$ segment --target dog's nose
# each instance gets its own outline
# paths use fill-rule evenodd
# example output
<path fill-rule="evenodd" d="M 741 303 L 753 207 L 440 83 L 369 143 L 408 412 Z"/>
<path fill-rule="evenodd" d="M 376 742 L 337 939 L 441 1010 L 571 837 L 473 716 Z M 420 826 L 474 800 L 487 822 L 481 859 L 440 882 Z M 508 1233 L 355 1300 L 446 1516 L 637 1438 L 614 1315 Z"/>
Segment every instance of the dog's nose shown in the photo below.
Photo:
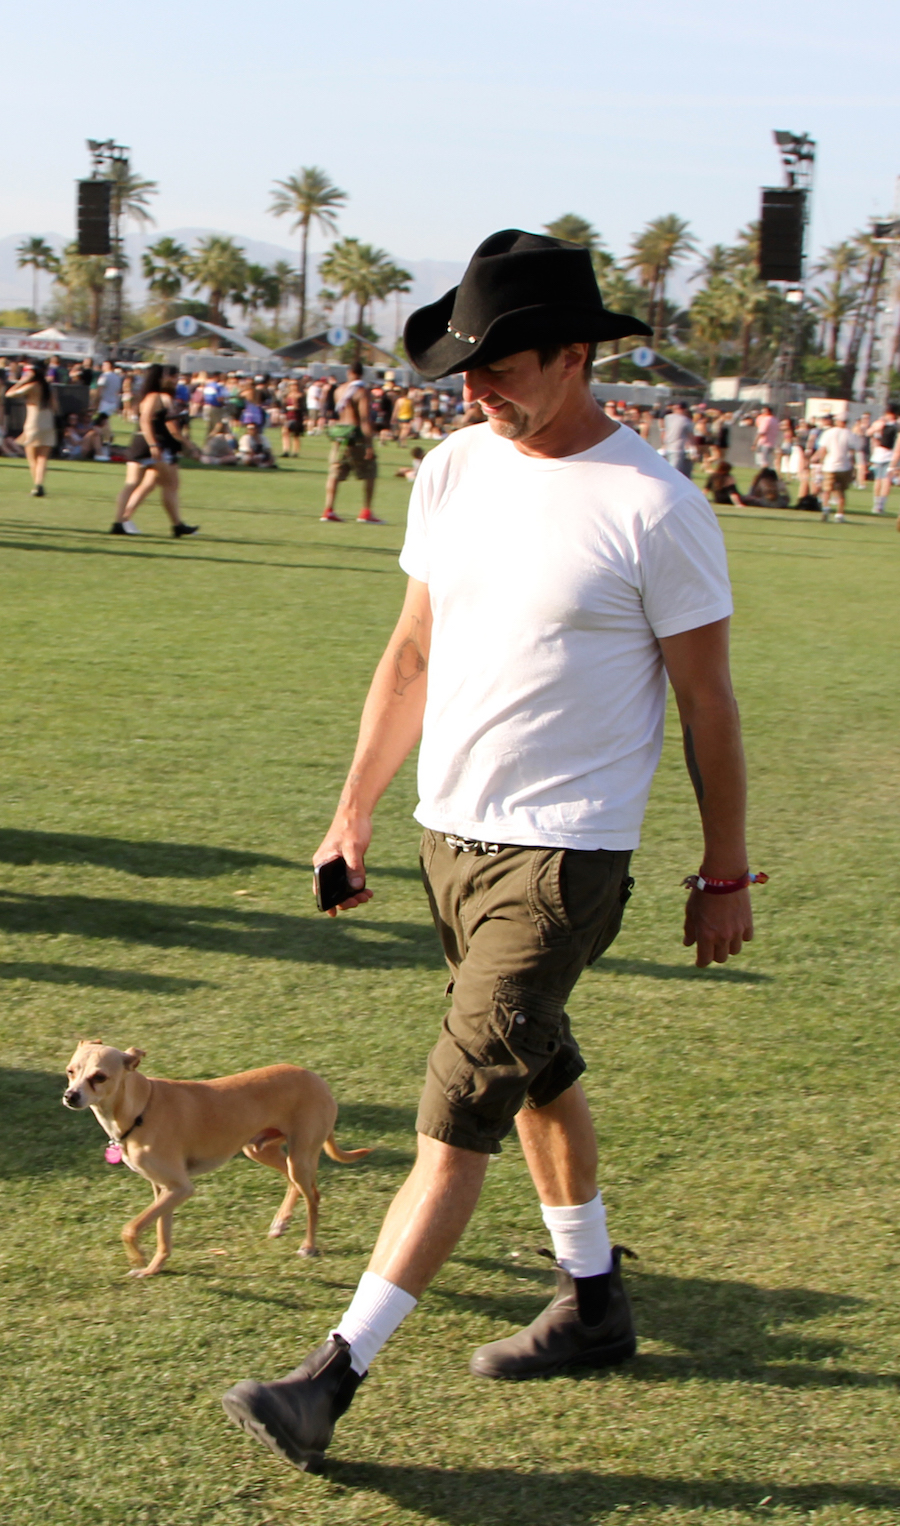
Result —
<path fill-rule="evenodd" d="M 80 1095 L 77 1089 L 73 1088 L 69 1088 L 65 1092 L 62 1100 L 64 1105 L 71 1107 L 76 1107 L 80 1105 Z"/>

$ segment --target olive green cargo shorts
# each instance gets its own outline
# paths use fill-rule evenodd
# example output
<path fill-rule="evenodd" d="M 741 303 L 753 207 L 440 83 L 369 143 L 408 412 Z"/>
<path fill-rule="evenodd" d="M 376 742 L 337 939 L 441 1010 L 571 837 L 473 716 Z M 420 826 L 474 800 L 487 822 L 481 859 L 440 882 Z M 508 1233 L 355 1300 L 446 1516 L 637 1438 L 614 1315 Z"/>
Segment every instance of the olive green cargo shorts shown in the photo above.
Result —
<path fill-rule="evenodd" d="M 570 1087 L 586 1069 L 564 1006 L 579 976 L 615 939 L 633 883 L 628 874 L 630 851 L 581 851 L 513 846 L 465 851 L 441 833 L 425 830 L 421 844 L 421 869 L 432 912 L 451 973 L 452 1004 L 430 1056 L 416 1127 L 419 1133 L 480 1153 L 498 1153 L 520 1107 L 544 1107 Z"/>

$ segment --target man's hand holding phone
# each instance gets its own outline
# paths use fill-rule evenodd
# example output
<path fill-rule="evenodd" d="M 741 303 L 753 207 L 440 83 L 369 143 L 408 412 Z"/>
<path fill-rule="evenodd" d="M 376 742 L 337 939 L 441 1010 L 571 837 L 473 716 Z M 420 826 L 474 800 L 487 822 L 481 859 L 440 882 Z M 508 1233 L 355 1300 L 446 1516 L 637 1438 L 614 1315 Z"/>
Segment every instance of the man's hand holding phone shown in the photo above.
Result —
<path fill-rule="evenodd" d="M 371 818 L 355 820 L 351 827 L 349 821 L 336 817 L 331 829 L 314 855 L 314 889 L 318 907 L 332 917 L 336 916 L 338 910 L 349 910 L 370 900 L 374 892 L 366 887 L 364 857 L 371 837 Z"/>

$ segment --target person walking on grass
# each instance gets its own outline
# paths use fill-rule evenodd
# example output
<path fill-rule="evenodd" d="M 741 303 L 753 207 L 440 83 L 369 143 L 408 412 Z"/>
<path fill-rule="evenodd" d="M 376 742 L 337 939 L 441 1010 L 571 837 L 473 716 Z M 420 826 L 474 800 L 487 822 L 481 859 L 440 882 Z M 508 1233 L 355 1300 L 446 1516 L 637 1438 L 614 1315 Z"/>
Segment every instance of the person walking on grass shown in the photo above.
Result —
<path fill-rule="evenodd" d="M 140 533 L 132 518 L 140 504 L 159 486 L 165 511 L 170 521 L 172 534 L 177 539 L 196 534 L 200 527 L 186 524 L 180 517 L 177 455 L 185 448 L 198 457 L 200 452 L 183 438 L 179 424 L 173 415 L 172 401 L 178 373 L 175 368 L 152 364 L 143 373 L 142 393 L 138 413 L 138 429 L 127 452 L 126 481 L 118 496 L 116 517 L 111 527 L 111 533 L 119 535 Z"/>
<path fill-rule="evenodd" d="M 896 408 L 889 405 L 881 416 L 869 427 L 868 434 L 871 441 L 870 460 L 874 484 L 872 514 L 883 514 L 886 510 L 893 478 L 897 470 L 898 445 L 900 441 L 900 433 Z"/>
<path fill-rule="evenodd" d="M 823 420 L 825 427 L 817 440 L 811 463 L 821 465 L 822 475 L 822 521 L 827 522 L 830 516 L 832 500 L 836 500 L 837 506 L 834 516 L 835 522 L 844 522 L 845 516 L 846 492 L 853 480 L 854 451 L 846 417 L 842 414 L 836 418 L 826 414 Z"/>
<path fill-rule="evenodd" d="M 362 483 L 363 504 L 357 520 L 364 523 L 379 524 L 383 522 L 373 515 L 372 506 L 377 470 L 369 393 L 363 381 L 363 366 L 358 360 L 347 367 L 347 381 L 336 389 L 335 402 L 336 421 L 327 427 L 332 441 L 326 487 L 325 509 L 320 519 L 324 522 L 341 522 L 334 509 L 338 485 L 346 480 L 352 471 Z"/>
<path fill-rule="evenodd" d="M 52 389 L 47 377 L 45 363 L 40 360 L 25 363 L 22 378 L 7 389 L 6 399 L 22 397 L 26 405 L 25 425 L 19 441 L 24 447 L 33 484 L 31 496 L 45 497 L 44 481 L 47 461 L 56 443 L 56 428 Z"/>
<path fill-rule="evenodd" d="M 729 584 L 721 532 L 703 495 L 632 431 L 608 418 L 589 392 L 596 342 L 649 331 L 641 321 L 604 309 L 588 250 L 554 238 L 506 229 L 479 246 L 458 287 L 408 319 L 403 340 L 412 363 L 428 379 L 464 371 L 466 403 L 478 403 L 488 423 L 457 432 L 427 455 L 414 483 L 401 565 L 409 577 L 403 611 L 369 687 L 356 752 L 335 816 L 313 861 L 346 860 L 351 893 L 341 905 L 345 912 L 370 900 L 364 868 L 376 802 L 418 741 L 422 871 L 451 977 L 452 1002 L 432 1052 L 417 1120 L 418 1159 L 389 1211 L 354 1299 L 320 1347 L 283 1380 L 238 1382 L 222 1399 L 228 1415 L 298 1469 L 318 1469 L 334 1428 L 381 1348 L 452 1253 L 475 1208 L 491 1156 L 515 1125 L 556 1255 L 557 1294 L 530 1327 L 475 1351 L 470 1371 L 482 1378 L 523 1379 L 618 1363 L 635 1352 L 636 1339 L 621 1269 L 622 1248 L 611 1245 L 596 1180 L 597 1146 L 580 1076 L 586 1068 L 564 1008 L 578 977 L 614 940 L 631 890 L 630 861 L 661 747 L 667 676 L 675 691 L 705 842 L 700 874 L 691 878 L 683 936 L 702 967 L 737 954 L 752 932 L 744 822 L 745 778 L 738 717 L 728 667 Z"/>

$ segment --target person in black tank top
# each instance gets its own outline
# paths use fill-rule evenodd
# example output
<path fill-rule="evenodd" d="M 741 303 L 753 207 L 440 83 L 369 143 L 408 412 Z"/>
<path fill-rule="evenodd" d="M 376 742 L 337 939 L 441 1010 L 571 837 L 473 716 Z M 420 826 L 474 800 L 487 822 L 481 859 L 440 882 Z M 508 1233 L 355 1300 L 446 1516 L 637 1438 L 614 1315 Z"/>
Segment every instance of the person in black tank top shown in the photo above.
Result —
<path fill-rule="evenodd" d="M 116 517 L 111 528 L 113 534 L 133 534 L 138 532 L 132 518 L 140 505 L 158 485 L 174 538 L 196 534 L 199 527 L 185 524 L 180 515 L 177 456 L 186 447 L 194 454 L 194 448 L 182 437 L 180 425 L 173 417 L 171 402 L 178 373 L 175 368 L 152 365 L 144 373 L 141 400 L 138 417 L 139 428 L 127 452 L 126 481 L 119 495 Z"/>

